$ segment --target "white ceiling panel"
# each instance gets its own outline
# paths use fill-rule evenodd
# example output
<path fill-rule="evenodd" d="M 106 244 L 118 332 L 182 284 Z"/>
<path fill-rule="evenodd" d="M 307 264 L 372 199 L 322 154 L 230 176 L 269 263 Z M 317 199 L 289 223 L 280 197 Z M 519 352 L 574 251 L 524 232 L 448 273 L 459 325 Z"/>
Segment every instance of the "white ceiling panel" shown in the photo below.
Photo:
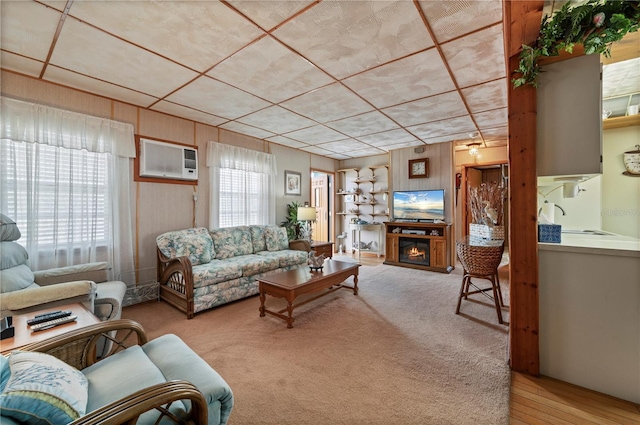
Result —
<path fill-rule="evenodd" d="M 151 109 L 173 115 L 190 119 L 199 122 L 215 126 L 218 126 L 228 121 L 227 119 L 203 112 L 167 101 L 160 101 L 151 107 Z"/>
<path fill-rule="evenodd" d="M 482 135 L 485 140 L 505 140 L 508 136 L 508 127 L 501 127 L 490 129 L 486 129 L 482 130 Z"/>
<path fill-rule="evenodd" d="M 61 13 L 34 2 L 16 1 L 0 1 L 0 14 L 2 49 L 34 59 L 45 61 L 48 54 L 60 17 Z"/>
<path fill-rule="evenodd" d="M 191 106 L 193 108 L 225 118 L 232 119 L 239 117 L 269 106 L 269 103 L 250 94 L 244 92 L 228 85 L 205 76 L 199 78 L 167 97 L 166 99 L 175 103 Z"/>
<path fill-rule="evenodd" d="M 369 104 L 338 83 L 333 84 L 320 88 L 280 104 L 284 107 L 322 123 L 344 118 L 373 110 Z"/>
<path fill-rule="evenodd" d="M 93 24 L 121 38 L 162 55 L 197 71 L 202 72 L 240 49 L 253 40 L 261 36 L 264 32 L 241 16 L 235 11 L 217 1 L 145 1 L 132 0 L 128 1 L 75 1 L 70 10 L 70 15 Z"/>
<path fill-rule="evenodd" d="M 76 88 L 110 98 L 117 98 L 129 103 L 146 107 L 157 101 L 158 99 L 149 95 L 98 80 L 50 65 L 45 72 L 45 76 L 47 80 L 63 85 Z"/>
<path fill-rule="evenodd" d="M 369 146 L 361 142 L 353 140 L 341 140 L 333 142 L 318 144 L 317 146 L 327 150 L 339 153 L 344 153 L 346 154 L 354 150 L 360 150 L 368 148 Z"/>
<path fill-rule="evenodd" d="M 277 103 L 327 84 L 332 83 L 333 79 L 306 60 L 285 47 L 271 37 L 265 37 L 223 61 L 206 74 L 236 87 L 244 87 L 253 94 L 272 102 Z"/>
<path fill-rule="evenodd" d="M 408 142 L 417 140 L 415 136 L 403 129 L 397 129 L 358 137 L 358 140 L 370 145 L 374 146 L 379 147 L 387 145 L 391 145 L 403 142 Z"/>
<path fill-rule="evenodd" d="M 377 107 L 382 108 L 417 99 L 454 90 L 455 87 L 436 48 L 416 54 L 362 73 L 344 80 L 345 84 L 365 99 Z M 397 83 L 402 80 L 402 84 Z"/>
<path fill-rule="evenodd" d="M 238 119 L 242 123 L 265 129 L 273 133 L 278 134 L 284 133 L 315 125 L 315 122 L 292 112 L 284 109 L 279 106 L 272 106 Z"/>
<path fill-rule="evenodd" d="M 336 153 L 334 153 L 325 149 L 323 149 L 317 146 L 306 146 L 308 147 L 299 148 L 302 150 L 311 153 L 324 156 L 329 156 Z"/>
<path fill-rule="evenodd" d="M 429 139 L 437 137 L 467 132 L 476 130 L 470 116 L 464 116 L 413 126 L 407 128 L 409 131 L 425 142 Z"/>
<path fill-rule="evenodd" d="M 414 101 L 383 109 L 382 112 L 390 117 L 403 126 L 410 126 L 418 124 L 441 120 L 445 117 L 454 117 L 468 114 L 459 93 L 455 91 L 450 92 Z"/>
<path fill-rule="evenodd" d="M 495 23 L 502 22 L 502 0 L 485 0 L 483 1 L 419 1 L 420 6 L 424 12 L 438 42 L 441 43 L 477 30 Z"/>
<path fill-rule="evenodd" d="M 349 136 L 354 137 L 399 128 L 399 126 L 390 119 L 378 111 L 374 111 L 363 114 L 335 121 L 325 124 L 328 126 Z"/>
<path fill-rule="evenodd" d="M 347 138 L 345 135 L 338 132 L 323 125 L 315 125 L 315 126 L 291 132 L 286 134 L 287 137 L 309 144 L 316 144 L 338 140 Z"/>
<path fill-rule="evenodd" d="M 336 78 L 341 79 L 353 74 L 430 47 L 433 43 L 413 3 L 406 1 L 325 1 L 320 3 L 276 30 L 273 34 Z"/>
<path fill-rule="evenodd" d="M 640 93 L 640 58 L 636 58 L 603 66 L 603 79 L 602 94 L 603 98 L 607 98 L 626 95 L 634 93 Z"/>
<path fill-rule="evenodd" d="M 231 121 L 219 126 L 222 128 L 232 131 L 251 136 L 261 139 L 265 139 L 274 136 L 274 133 L 258 128 L 254 127 L 235 121 Z"/>
<path fill-rule="evenodd" d="M 461 91 L 472 113 L 475 113 L 498 108 L 507 107 L 507 88 L 508 82 L 505 78 L 463 89 Z"/>
<path fill-rule="evenodd" d="M 270 137 L 265 140 L 282 145 L 294 148 L 299 148 L 304 147 L 309 145 L 283 136 L 273 136 L 275 137 Z"/>
<path fill-rule="evenodd" d="M 458 134 L 453 134 L 440 136 L 427 139 L 423 139 L 424 142 L 428 144 L 440 143 L 447 142 L 451 142 L 457 140 L 463 139 L 469 137 L 468 133 L 456 133 Z"/>
<path fill-rule="evenodd" d="M 349 159 L 352 157 L 347 155 L 338 153 L 329 153 L 324 156 L 326 156 L 333 159 L 342 160 Z"/>
<path fill-rule="evenodd" d="M 502 108 L 494 110 L 478 113 L 473 115 L 475 120 L 477 124 L 481 129 L 499 127 L 508 125 L 508 115 L 507 108 Z"/>
<path fill-rule="evenodd" d="M 231 0 L 227 2 L 261 27 L 267 31 L 273 28 L 311 4 L 315 3 L 315 1 L 297 1 L 293 0 L 281 1 L 270 1 L 268 7 L 264 7 L 264 5 L 257 1 L 237 0 Z"/>
<path fill-rule="evenodd" d="M 424 145 L 423 141 L 415 140 L 411 141 L 403 142 L 391 145 L 379 146 L 379 149 L 383 150 L 387 152 L 394 150 L 405 148 L 409 147 L 420 146 Z"/>
<path fill-rule="evenodd" d="M 86 75 L 125 87 L 133 88 L 141 92 L 154 96 L 164 96 L 170 91 L 181 86 L 197 76 L 196 73 L 159 56 L 134 46 L 78 21 L 72 18 L 67 18 L 51 58 L 52 64 Z"/>
<path fill-rule="evenodd" d="M 370 147 L 365 149 L 350 152 L 349 155 L 355 158 L 362 157 L 377 155 L 383 154 L 387 151 L 374 147 Z"/>
<path fill-rule="evenodd" d="M 442 45 L 442 50 L 458 84 L 462 88 L 505 77 L 504 44 L 502 28 L 500 24 L 452 41 Z"/>
<path fill-rule="evenodd" d="M 43 63 L 36 60 L 29 59 L 18 55 L 2 51 L 0 54 L 0 63 L 3 69 L 12 70 L 30 76 L 35 77 L 39 76 L 43 67 Z"/>

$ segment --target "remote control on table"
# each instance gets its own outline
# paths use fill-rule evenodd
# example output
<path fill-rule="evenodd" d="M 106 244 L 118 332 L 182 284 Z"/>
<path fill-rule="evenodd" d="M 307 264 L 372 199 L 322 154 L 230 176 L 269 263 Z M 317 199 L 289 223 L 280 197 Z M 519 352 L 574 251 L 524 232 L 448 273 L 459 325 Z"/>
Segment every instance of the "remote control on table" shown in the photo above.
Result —
<path fill-rule="evenodd" d="M 77 317 L 75 314 L 68 316 L 44 322 L 30 326 L 31 330 L 35 332 L 44 330 L 52 328 L 56 326 L 64 324 L 69 322 L 76 321 Z"/>
<path fill-rule="evenodd" d="M 27 325 L 31 326 L 37 324 L 50 321 L 56 319 L 66 317 L 71 315 L 73 313 L 69 310 L 64 311 L 57 311 L 44 314 L 36 316 L 32 319 L 27 320 Z"/>

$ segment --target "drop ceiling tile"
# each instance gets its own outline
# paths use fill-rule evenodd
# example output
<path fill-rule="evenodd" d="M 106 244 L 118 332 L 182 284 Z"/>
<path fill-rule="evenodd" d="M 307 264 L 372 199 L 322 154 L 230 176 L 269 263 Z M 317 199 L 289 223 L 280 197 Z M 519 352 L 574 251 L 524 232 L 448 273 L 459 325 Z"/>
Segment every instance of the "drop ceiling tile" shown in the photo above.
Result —
<path fill-rule="evenodd" d="M 282 1 L 273 1 L 266 3 L 257 1 L 235 0 L 231 0 L 227 2 L 265 30 L 269 30 L 273 28 L 311 4 L 315 3 L 315 1 L 296 1 L 292 0 Z"/>
<path fill-rule="evenodd" d="M 508 113 L 507 108 L 502 108 L 494 110 L 478 113 L 473 115 L 479 128 L 481 129 L 488 128 L 492 128 L 496 127 L 505 126 L 508 124 Z"/>
<path fill-rule="evenodd" d="M 271 132 L 254 127 L 234 121 L 232 121 L 224 124 L 219 127 L 242 134 L 251 136 L 260 139 L 266 139 L 275 135 Z"/>
<path fill-rule="evenodd" d="M 452 141 L 461 139 L 467 137 L 468 139 L 468 133 L 459 133 L 455 134 L 452 134 L 435 137 L 426 139 L 422 139 L 424 143 L 430 144 L 448 142 L 452 142 Z"/>
<path fill-rule="evenodd" d="M 322 125 L 315 125 L 315 126 L 291 132 L 286 134 L 287 137 L 309 144 L 315 144 L 328 142 L 337 140 L 344 139 L 345 135 Z"/>
<path fill-rule="evenodd" d="M 29 58 L 45 61 L 55 34 L 61 13 L 34 2 L 16 1 L 1 1 L 0 6 L 0 45 L 3 50 L 25 56 Z"/>
<path fill-rule="evenodd" d="M 485 141 L 494 140 L 503 140 L 508 138 L 508 128 L 506 125 L 505 127 L 501 127 L 489 129 L 485 129 L 481 130 L 482 135 Z"/>
<path fill-rule="evenodd" d="M 0 51 L 0 63 L 3 69 L 12 70 L 27 75 L 35 77 L 39 77 L 44 64 L 36 60 L 29 59 L 18 55 L 3 51 Z"/>
<path fill-rule="evenodd" d="M 367 113 L 327 123 L 326 125 L 349 136 L 354 137 L 398 128 L 400 127 L 383 114 L 377 111 L 373 111 Z"/>
<path fill-rule="evenodd" d="M 312 126 L 316 124 L 315 122 L 285 109 L 279 106 L 274 105 L 238 119 L 241 122 L 255 127 L 262 128 L 273 133 L 278 134 L 285 133 L 303 128 Z"/>
<path fill-rule="evenodd" d="M 507 81 L 505 77 L 501 79 L 497 80 L 471 87 L 461 90 L 464 97 L 472 113 L 475 113 L 498 108 L 507 107 Z"/>
<path fill-rule="evenodd" d="M 290 100 L 281 103 L 282 106 L 310 118 L 322 123 L 336 120 L 344 118 L 373 110 L 371 106 L 339 83 L 334 83 Z"/>
<path fill-rule="evenodd" d="M 324 1 L 311 8 L 274 31 L 275 36 L 308 58 L 319 67 L 339 79 L 424 49 L 434 45 L 415 6 L 409 1 Z"/>
<path fill-rule="evenodd" d="M 348 154 L 350 151 L 357 150 L 361 150 L 369 147 L 369 146 L 359 141 L 351 139 L 346 139 L 333 142 L 319 144 L 315 146 L 317 146 L 324 149 L 335 152 Z"/>
<path fill-rule="evenodd" d="M 272 142 L 277 144 L 294 148 L 299 148 L 304 147 L 309 145 L 283 136 L 274 136 L 266 139 L 267 141 Z"/>
<path fill-rule="evenodd" d="M 202 76 L 169 96 L 165 99 L 175 103 L 189 106 L 198 110 L 229 119 L 234 119 L 239 117 L 269 106 L 269 103 L 252 95 L 205 76 Z"/>
<path fill-rule="evenodd" d="M 607 98 L 631 94 L 640 92 L 640 57 L 603 66 L 603 77 L 602 94 L 603 98 Z"/>
<path fill-rule="evenodd" d="M 329 153 L 325 155 L 326 157 L 339 160 L 349 159 L 351 158 L 350 156 L 338 153 Z"/>
<path fill-rule="evenodd" d="M 414 101 L 383 109 L 382 112 L 390 117 L 403 126 L 408 126 L 440 120 L 444 118 L 449 118 L 468 114 L 467 111 L 457 90 L 450 92 Z"/>
<path fill-rule="evenodd" d="M 353 158 L 369 156 L 384 154 L 387 151 L 383 151 L 385 150 L 374 147 L 370 147 L 362 150 L 352 151 L 348 154 Z"/>
<path fill-rule="evenodd" d="M 221 2 L 214 1 L 75 1 L 70 10 L 70 14 L 126 40 L 150 50 L 200 72 L 204 71 L 262 35 L 263 31 Z"/>
<path fill-rule="evenodd" d="M 442 45 L 442 50 L 458 84 L 462 88 L 505 77 L 506 73 L 504 58 L 504 45 L 502 25 L 496 25 L 489 28 L 455 40 Z"/>
<path fill-rule="evenodd" d="M 404 142 L 408 142 L 417 140 L 415 136 L 403 129 L 395 129 L 397 130 L 392 130 L 369 135 L 362 136 L 358 137 L 358 140 L 370 145 L 378 147 L 400 143 Z"/>
<path fill-rule="evenodd" d="M 437 40 L 441 43 L 490 25 L 495 23 L 502 22 L 502 0 L 497 0 L 486 1 L 418 1 L 434 33 Z"/>
<path fill-rule="evenodd" d="M 51 58 L 51 63 L 85 75 L 90 75 L 98 79 L 125 87 L 131 88 L 146 94 L 159 97 L 163 96 L 197 76 L 196 73 L 165 59 L 116 38 L 72 18 L 67 18 Z"/>
<path fill-rule="evenodd" d="M 162 100 L 151 107 L 152 110 L 154 110 L 189 119 L 214 126 L 218 126 L 223 123 L 228 121 L 227 119 L 206 113 L 190 108 L 170 102 Z"/>
<path fill-rule="evenodd" d="M 157 98 L 132 90 L 82 75 L 54 66 L 48 66 L 44 75 L 45 80 L 60 84 L 65 86 L 72 87 L 100 95 L 110 98 L 145 107 L 157 101 Z"/>
<path fill-rule="evenodd" d="M 335 81 L 333 79 L 303 58 L 285 47 L 271 37 L 265 37 L 257 42 L 243 49 L 214 67 L 207 75 L 249 92 L 269 101 L 277 103 Z"/>
<path fill-rule="evenodd" d="M 315 146 L 309 146 L 305 147 L 299 149 L 301 150 L 318 155 L 327 156 L 333 153 L 332 152 Z"/>
<path fill-rule="evenodd" d="M 455 86 L 448 73 L 441 58 L 436 49 L 430 50 L 416 54 L 365 72 L 349 78 L 343 81 L 345 85 L 376 106 L 382 108 L 421 98 L 454 90 Z"/>
<path fill-rule="evenodd" d="M 414 134 L 419 138 L 424 141 L 432 138 L 475 131 L 476 129 L 470 117 L 468 115 L 425 124 L 408 127 L 407 130 Z"/>
<path fill-rule="evenodd" d="M 380 146 L 378 148 L 387 152 L 394 150 L 401 149 L 409 147 L 420 146 L 424 145 L 423 141 L 417 140 L 413 140 L 415 141 L 411 141 L 394 144 L 390 145 Z"/>

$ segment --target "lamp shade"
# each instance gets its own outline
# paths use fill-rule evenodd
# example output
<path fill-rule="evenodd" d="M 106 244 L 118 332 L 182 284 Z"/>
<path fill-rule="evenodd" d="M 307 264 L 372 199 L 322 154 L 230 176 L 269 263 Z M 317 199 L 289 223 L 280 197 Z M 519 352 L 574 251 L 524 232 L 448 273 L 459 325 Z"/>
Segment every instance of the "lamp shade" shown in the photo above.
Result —
<path fill-rule="evenodd" d="M 300 221 L 312 221 L 316 220 L 316 211 L 315 207 L 311 207 L 306 206 L 302 207 L 298 207 L 297 214 L 297 219 Z"/>

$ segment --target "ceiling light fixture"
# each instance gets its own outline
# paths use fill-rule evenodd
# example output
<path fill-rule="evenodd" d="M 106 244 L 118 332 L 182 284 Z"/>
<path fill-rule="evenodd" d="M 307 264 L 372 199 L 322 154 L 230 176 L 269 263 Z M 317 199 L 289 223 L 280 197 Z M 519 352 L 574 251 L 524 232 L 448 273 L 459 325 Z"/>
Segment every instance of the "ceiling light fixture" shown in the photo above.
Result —
<path fill-rule="evenodd" d="M 469 155 L 474 156 L 476 156 L 477 155 L 479 151 L 479 147 L 481 144 L 477 142 L 475 142 L 467 145 L 468 147 L 468 151 Z"/>

